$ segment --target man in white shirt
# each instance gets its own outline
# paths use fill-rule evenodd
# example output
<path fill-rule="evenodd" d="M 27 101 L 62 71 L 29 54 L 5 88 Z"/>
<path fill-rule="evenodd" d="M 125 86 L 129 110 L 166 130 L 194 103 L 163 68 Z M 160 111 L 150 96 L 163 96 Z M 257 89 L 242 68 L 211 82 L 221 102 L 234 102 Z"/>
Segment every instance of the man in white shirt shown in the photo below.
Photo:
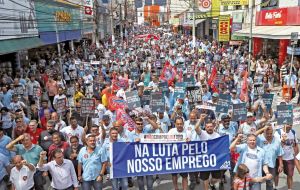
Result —
<path fill-rule="evenodd" d="M 58 149 L 54 150 L 53 155 L 54 160 L 46 164 L 44 164 L 44 160 L 46 159 L 46 154 L 48 154 L 44 151 L 40 153 L 40 159 L 38 164 L 38 168 L 42 171 L 49 171 L 51 174 L 52 178 L 51 187 L 55 190 L 78 190 L 78 183 L 76 174 L 72 161 L 65 159 L 63 153 L 61 149 Z"/>
<path fill-rule="evenodd" d="M 299 152 L 297 136 L 295 130 L 292 129 L 292 125 L 288 124 L 286 125 L 285 125 L 283 129 L 280 129 L 275 132 L 274 136 L 279 140 L 280 140 L 283 148 L 284 153 L 282 156 L 283 164 L 283 168 L 284 174 L 288 175 L 287 176 L 287 180 L 288 190 L 292 189 L 293 183 L 293 179 L 295 164 L 295 157 Z M 275 178 L 275 188 L 278 186 L 279 178 L 277 175 Z"/>
<path fill-rule="evenodd" d="M 36 170 L 34 166 L 23 159 L 21 155 L 16 155 L 12 160 L 15 167 L 13 167 L 11 171 L 10 180 L 12 183 L 14 189 L 17 190 L 33 190 L 34 188 L 34 181 L 33 177 Z"/>
<path fill-rule="evenodd" d="M 200 121 L 198 121 L 195 127 L 195 132 L 192 137 L 192 140 L 195 141 L 205 141 L 214 139 L 220 137 L 220 135 L 219 134 L 215 132 L 215 128 L 214 124 L 210 121 L 206 122 L 205 129 L 206 130 L 201 130 L 200 123 Z M 221 171 L 206 171 L 200 173 L 200 179 L 204 181 L 204 190 L 208 190 L 210 185 L 211 190 L 212 189 L 215 189 L 214 184 L 215 184 L 219 181 L 220 181 L 222 175 Z M 211 174 L 212 178 L 209 183 L 209 178 Z"/>
<path fill-rule="evenodd" d="M 78 125 L 77 120 L 76 118 L 72 116 L 70 119 L 70 123 L 71 125 L 66 127 L 62 129 L 61 130 L 60 132 L 64 134 L 68 143 L 70 143 L 70 138 L 73 136 L 77 136 L 79 139 L 79 144 L 83 145 L 82 140 L 83 135 L 84 131 L 84 128 Z"/>
<path fill-rule="evenodd" d="M 176 117 L 174 121 L 175 121 L 175 128 L 170 129 L 168 133 L 168 134 L 175 135 L 183 135 L 183 138 L 186 139 L 187 135 L 186 136 L 186 132 L 184 128 L 184 121 L 182 117 Z M 188 173 L 178 173 L 181 175 L 182 179 L 182 185 L 183 189 L 187 189 L 188 187 Z M 173 185 L 174 189 L 178 189 L 178 178 L 177 173 L 173 173 L 172 176 Z"/>

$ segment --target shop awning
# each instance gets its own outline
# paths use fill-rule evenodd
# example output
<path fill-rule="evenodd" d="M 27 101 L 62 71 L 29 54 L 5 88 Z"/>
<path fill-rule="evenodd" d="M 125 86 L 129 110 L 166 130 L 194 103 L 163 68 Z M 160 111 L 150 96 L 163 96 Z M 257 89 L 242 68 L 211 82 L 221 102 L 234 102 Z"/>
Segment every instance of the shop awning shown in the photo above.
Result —
<path fill-rule="evenodd" d="M 192 28 L 193 24 L 193 20 L 188 20 L 181 25 L 186 26 L 191 26 Z M 201 23 L 207 19 L 197 19 L 196 21 L 195 19 L 195 23 L 196 27 L 199 23 Z"/>
<path fill-rule="evenodd" d="M 1 40 L 0 43 L 0 55 L 2 54 L 6 54 L 28 49 L 35 48 L 44 45 L 41 39 L 37 37 L 33 37 L 31 38 L 22 38 L 6 40 Z"/>
<path fill-rule="evenodd" d="M 254 37 L 272 39 L 290 39 L 291 33 L 294 32 L 299 32 L 300 34 L 300 26 L 253 26 L 252 31 L 252 36 Z M 238 36 L 245 36 L 249 37 L 250 29 L 251 28 L 247 28 L 237 31 L 235 31 L 233 35 Z"/>

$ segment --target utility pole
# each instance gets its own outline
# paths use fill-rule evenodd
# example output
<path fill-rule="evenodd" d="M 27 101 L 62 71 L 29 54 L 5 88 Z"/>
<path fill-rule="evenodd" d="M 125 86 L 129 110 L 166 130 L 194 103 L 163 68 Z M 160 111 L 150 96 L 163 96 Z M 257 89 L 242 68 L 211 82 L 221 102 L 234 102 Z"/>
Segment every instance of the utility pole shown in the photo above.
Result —
<path fill-rule="evenodd" d="M 195 27 L 196 29 L 195 16 L 195 0 L 193 0 L 193 26 L 192 30 L 193 40 L 193 48 L 197 47 L 196 46 L 196 34 Z"/>
<path fill-rule="evenodd" d="M 290 97 L 292 97 L 291 90 L 292 89 L 291 82 L 292 72 L 294 61 L 294 55 L 295 49 L 295 45 L 297 45 L 298 39 L 298 32 L 292 32 L 291 35 L 291 41 L 292 49 L 291 60 L 290 67 L 289 76 L 288 91 Z"/>
<path fill-rule="evenodd" d="M 115 42 L 114 29 L 114 25 L 113 10 L 113 0 L 109 1 L 111 2 L 111 11 L 110 9 L 111 17 L 111 28 L 112 42 L 112 46 L 115 46 Z"/>
<path fill-rule="evenodd" d="M 119 3 L 120 13 L 119 18 L 120 16 L 120 37 L 121 47 L 123 47 L 123 25 L 122 21 L 123 23 L 122 16 L 122 0 L 120 0 Z"/>
<path fill-rule="evenodd" d="M 254 13 L 255 4 L 254 0 L 251 0 L 251 5 L 249 10 L 250 12 L 250 28 L 249 43 L 249 53 L 248 68 L 248 72 L 250 72 L 251 57 L 252 51 L 253 36 L 252 32 L 253 28 L 253 13 L 254 15 L 253 11 Z"/>

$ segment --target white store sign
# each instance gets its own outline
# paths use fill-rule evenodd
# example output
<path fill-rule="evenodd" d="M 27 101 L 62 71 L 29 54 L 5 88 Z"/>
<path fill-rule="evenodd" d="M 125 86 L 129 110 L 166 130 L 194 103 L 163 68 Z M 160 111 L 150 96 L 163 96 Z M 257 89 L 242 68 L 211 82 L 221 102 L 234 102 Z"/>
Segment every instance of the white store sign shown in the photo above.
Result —
<path fill-rule="evenodd" d="M 0 40 L 28 37 L 38 36 L 38 31 L 37 27 L 35 10 L 34 1 L 32 0 L 18 0 L 14 1 L 4 0 L 0 0 L 0 13 L 1 17 L 0 24 Z"/>

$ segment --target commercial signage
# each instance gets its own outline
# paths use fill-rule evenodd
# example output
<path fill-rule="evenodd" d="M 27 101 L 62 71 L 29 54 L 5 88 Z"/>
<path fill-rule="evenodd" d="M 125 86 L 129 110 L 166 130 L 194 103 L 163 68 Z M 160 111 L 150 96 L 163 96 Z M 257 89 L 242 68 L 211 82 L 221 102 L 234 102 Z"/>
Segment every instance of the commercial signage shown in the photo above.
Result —
<path fill-rule="evenodd" d="M 241 12 L 233 12 L 232 15 L 232 22 L 235 23 L 242 23 L 243 21 L 243 14 L 245 13 Z"/>
<path fill-rule="evenodd" d="M 85 15 L 93 15 L 93 0 L 83 0 L 84 12 Z"/>
<path fill-rule="evenodd" d="M 226 170 L 230 168 L 230 161 L 229 140 L 228 135 L 226 135 L 212 140 L 204 141 L 179 142 L 173 143 L 170 142 L 166 143 L 138 143 L 140 142 L 131 143 L 119 142 L 111 143 L 110 152 L 110 156 L 112 165 L 110 169 L 111 178 L 121 178 L 135 176 L 143 176 L 160 174 L 183 173 L 193 172 Z"/>
<path fill-rule="evenodd" d="M 220 15 L 220 0 L 198 0 L 198 9 L 199 9 L 201 13 L 196 13 L 195 15 L 195 19 L 201 19 L 211 17 L 216 17 Z M 190 17 L 188 18 L 191 20 L 194 18 Z"/>
<path fill-rule="evenodd" d="M 16 4 L 12 1 L 0 1 L 0 6 L 2 18 L 0 24 L 0 40 L 17 38 L 30 37 L 37 36 L 38 34 L 37 24 L 36 21 L 36 17 L 34 1 L 22 0 L 18 0 Z M 25 7 L 30 7 L 28 8 L 23 8 Z"/>
<path fill-rule="evenodd" d="M 236 32 L 234 31 L 242 30 L 242 23 L 232 23 L 231 30 L 232 33 Z"/>
<path fill-rule="evenodd" d="M 281 9 L 264 10 L 260 11 L 260 12 L 258 15 L 258 21 L 259 25 L 269 26 L 280 25 L 278 26 L 286 25 L 287 23 L 287 8 L 279 8 Z"/>
<path fill-rule="evenodd" d="M 56 11 L 55 13 L 55 17 L 57 22 L 70 22 L 72 20 L 72 16 L 69 12 L 65 11 Z"/>
<path fill-rule="evenodd" d="M 261 5 L 261 9 L 269 9 L 278 7 L 279 3 L 279 0 L 261 0 L 260 7 Z M 287 0 L 283 0 L 285 1 Z"/>
<path fill-rule="evenodd" d="M 221 5 L 224 6 L 229 6 L 244 5 L 248 5 L 248 0 L 221 0 Z"/>
<path fill-rule="evenodd" d="M 230 15 L 220 15 L 219 18 L 219 41 L 229 41 L 230 39 Z"/>

